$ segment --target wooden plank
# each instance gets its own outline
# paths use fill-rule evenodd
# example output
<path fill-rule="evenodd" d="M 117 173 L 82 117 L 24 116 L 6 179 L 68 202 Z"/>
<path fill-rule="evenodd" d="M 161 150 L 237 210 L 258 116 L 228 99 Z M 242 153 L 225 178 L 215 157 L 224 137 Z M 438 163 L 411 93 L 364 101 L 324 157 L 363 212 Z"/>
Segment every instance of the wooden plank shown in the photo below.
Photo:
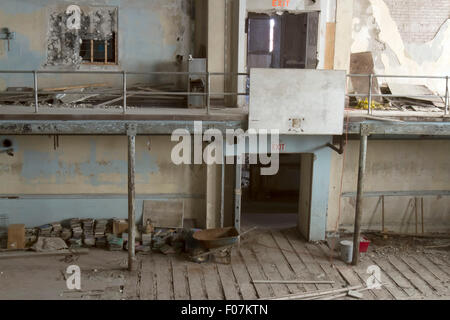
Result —
<path fill-rule="evenodd" d="M 310 273 L 306 266 L 299 258 L 295 253 L 294 249 L 284 235 L 279 231 L 272 231 L 272 235 L 281 252 L 287 261 L 294 272 L 298 279 L 314 279 L 312 273 Z M 312 291 L 317 290 L 317 286 L 313 284 L 305 284 L 303 285 L 298 285 L 305 291 Z"/>
<path fill-rule="evenodd" d="M 389 256 L 388 259 L 393 266 L 400 272 L 421 292 L 426 296 L 431 296 L 433 293 L 432 289 L 428 286 L 428 284 L 424 281 L 416 274 L 403 262 L 398 258 L 394 256 Z"/>
<path fill-rule="evenodd" d="M 202 265 L 203 272 L 204 276 L 206 292 L 207 292 L 207 296 L 209 300 L 224 300 L 224 296 L 221 287 L 221 283 L 220 279 L 216 265 L 211 263 L 207 263 Z"/>
<path fill-rule="evenodd" d="M 217 267 L 220 278 L 222 284 L 223 290 L 225 297 L 226 300 L 239 300 L 241 299 L 237 288 L 235 279 L 230 265 L 217 264 Z"/>
<path fill-rule="evenodd" d="M 446 262 L 440 259 L 436 256 L 432 254 L 428 254 L 425 256 L 444 272 L 448 275 L 450 275 L 450 268 Z"/>
<path fill-rule="evenodd" d="M 377 265 L 386 273 L 387 273 L 394 282 L 399 287 L 410 297 L 414 297 L 419 295 L 419 293 L 413 286 L 405 277 L 405 276 L 395 269 L 386 258 L 380 258 L 376 260 Z"/>
<path fill-rule="evenodd" d="M 203 274 L 202 269 L 200 264 L 197 264 L 189 262 L 187 265 L 187 269 L 189 284 L 190 295 L 192 300 L 205 300 L 207 299 L 207 295 L 204 288 L 202 284 L 202 278 Z"/>
<path fill-rule="evenodd" d="M 189 289 L 189 285 L 187 277 L 187 271 L 185 261 L 180 259 L 179 257 L 172 257 L 171 260 L 172 266 L 172 270 L 174 297 L 175 300 L 189 300 L 190 298 Z"/>
<path fill-rule="evenodd" d="M 299 239 L 299 237 L 292 228 L 291 230 L 286 230 L 285 234 L 288 241 L 291 245 L 295 252 L 299 258 L 307 268 L 309 272 L 313 275 L 313 279 L 322 280 L 321 278 L 324 274 L 324 272 L 320 266 L 311 255 L 304 245 L 304 241 Z M 328 284 L 316 284 L 318 290 L 323 290 L 332 288 L 332 286 Z"/>
<path fill-rule="evenodd" d="M 407 296 L 405 292 L 399 288 L 397 286 L 390 277 L 380 266 L 379 267 L 373 259 L 367 258 L 367 259 L 372 265 L 376 265 L 380 268 L 381 276 L 381 280 L 383 284 L 383 287 L 393 296 L 395 300 L 404 300 L 408 297 Z"/>
<path fill-rule="evenodd" d="M 144 200 L 143 204 L 144 208 L 143 209 L 142 222 L 144 226 L 147 225 L 147 220 L 153 227 L 166 228 L 183 228 L 184 205 L 184 201 L 179 199 L 170 199 L 168 200 Z"/>
<path fill-rule="evenodd" d="M 139 288 L 139 296 L 141 300 L 155 300 L 155 291 L 154 289 L 155 285 L 154 281 L 153 264 L 152 255 L 146 256 L 142 259 L 141 268 L 140 281 Z"/>
<path fill-rule="evenodd" d="M 364 261 L 360 261 L 359 265 L 352 268 L 354 271 L 359 277 L 361 279 L 362 283 L 366 284 L 368 279 L 371 275 L 372 274 L 367 273 L 367 270 L 369 266 L 373 265 L 373 263 L 372 262 L 365 259 Z M 370 290 L 362 292 L 363 294 L 367 293 L 368 294 L 372 294 L 375 299 L 380 300 L 392 300 L 393 298 L 389 291 L 382 286 L 381 288 L 377 289 Z M 380 283 L 383 283 L 383 278 L 378 279 L 382 282 Z"/>
<path fill-rule="evenodd" d="M 4 251 L 0 253 L 0 259 L 28 258 L 38 257 L 57 256 L 64 256 L 75 255 L 88 254 L 90 249 L 84 248 L 79 249 L 67 249 L 55 251 L 47 252 L 22 251 Z"/>
<path fill-rule="evenodd" d="M 447 274 L 432 262 L 423 255 L 413 255 L 414 258 L 422 265 L 428 270 L 438 279 L 443 282 L 447 282 L 450 281 L 450 276 Z"/>
<path fill-rule="evenodd" d="M 105 87 L 108 85 L 105 83 L 95 83 L 91 84 L 75 85 L 62 87 L 44 88 L 40 90 L 43 92 L 62 91 L 72 90 L 79 89 L 91 88 L 98 87 Z"/>
<path fill-rule="evenodd" d="M 125 296 L 127 300 L 134 300 L 138 299 L 140 293 L 139 286 L 139 272 L 137 271 L 126 272 L 125 277 L 123 293 Z"/>
<path fill-rule="evenodd" d="M 232 263 L 231 265 L 235 276 L 238 283 L 241 295 L 244 300 L 253 300 L 257 298 L 257 294 L 255 289 L 251 282 L 251 278 L 241 257 L 240 252 L 236 250 L 232 250 Z"/>
<path fill-rule="evenodd" d="M 418 263 L 416 260 L 409 256 L 400 256 L 401 260 L 406 264 L 422 279 L 433 289 L 435 290 L 438 295 L 448 290 L 448 289 L 444 287 L 440 281 L 428 270 Z"/>
<path fill-rule="evenodd" d="M 335 45 L 336 23 L 330 22 L 326 24 L 326 31 L 325 40 L 326 38 L 325 50 L 324 69 L 329 70 L 330 70 L 334 69 L 334 65 Z"/>
<path fill-rule="evenodd" d="M 323 250 L 320 246 L 320 244 L 316 245 L 311 243 L 306 243 L 305 246 L 307 249 L 324 271 L 327 278 L 322 280 L 326 280 L 328 279 L 336 282 L 331 286 L 334 288 L 339 288 L 345 286 L 345 281 L 340 275 L 337 270 L 332 267 L 331 260 L 327 258 Z"/>
<path fill-rule="evenodd" d="M 267 279 L 263 273 L 259 268 L 259 265 L 254 256 L 251 250 L 246 246 L 240 246 L 240 254 L 245 264 L 249 274 L 252 280 Z M 271 296 L 271 292 L 267 284 L 255 284 L 254 287 L 259 298 L 267 298 Z"/>
<path fill-rule="evenodd" d="M 362 270 L 356 270 L 341 260 L 337 253 L 332 252 L 330 248 L 326 245 L 321 242 L 318 246 L 325 254 L 326 257 L 331 257 L 331 267 L 332 271 L 328 271 L 338 273 L 339 277 L 334 274 L 333 278 L 341 278 L 345 282 L 340 284 L 345 287 L 346 283 L 352 285 L 356 285 L 360 284 L 364 287 L 366 287 L 366 283 L 360 276 L 358 271 Z M 369 291 L 365 290 L 361 292 L 365 300 L 371 300 L 377 297 Z"/>
<path fill-rule="evenodd" d="M 260 245 L 257 243 L 251 245 L 251 246 L 256 258 L 268 280 L 273 280 L 280 279 L 281 275 L 275 266 L 268 253 L 269 249 Z M 276 297 L 285 295 L 289 294 L 288 288 L 283 284 L 270 284 Z M 256 280 L 264 280 L 262 279 L 253 279 Z M 259 238 L 262 236 L 260 234 Z"/>
<path fill-rule="evenodd" d="M 172 287 L 172 273 L 169 259 L 161 254 L 153 254 L 154 266 L 156 277 L 156 299 L 161 300 L 171 300 L 173 296 Z"/>
<path fill-rule="evenodd" d="M 258 240 L 259 243 L 265 246 L 264 248 L 271 265 L 275 265 L 278 271 L 281 276 L 280 278 L 272 278 L 269 280 L 298 280 L 295 274 L 292 269 L 291 270 L 288 263 L 285 259 L 278 247 L 273 238 L 269 232 L 264 232 L 266 233 L 261 234 Z M 291 294 L 292 293 L 304 292 L 304 291 L 301 285 L 299 286 L 296 284 L 285 284 Z"/>

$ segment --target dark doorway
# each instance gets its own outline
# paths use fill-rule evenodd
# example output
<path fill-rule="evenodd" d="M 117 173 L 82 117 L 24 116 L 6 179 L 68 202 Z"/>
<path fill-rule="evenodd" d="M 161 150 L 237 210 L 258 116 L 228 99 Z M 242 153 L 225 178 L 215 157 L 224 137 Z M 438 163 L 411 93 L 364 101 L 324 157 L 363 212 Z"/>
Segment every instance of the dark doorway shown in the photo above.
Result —
<path fill-rule="evenodd" d="M 297 224 L 297 219 L 299 199 L 300 173 L 300 154 L 280 154 L 280 165 L 278 173 L 272 176 L 264 176 L 260 174 L 261 164 L 244 165 L 243 172 L 242 214 L 241 212 L 242 224 L 250 226 L 256 226 L 264 228 L 282 228 L 295 227 Z"/>
<path fill-rule="evenodd" d="M 280 68 L 315 69 L 317 66 L 317 48 L 318 32 L 319 12 L 308 12 L 299 14 L 285 13 L 281 15 L 269 15 L 265 14 L 249 13 L 247 23 L 248 45 L 248 68 Z"/>

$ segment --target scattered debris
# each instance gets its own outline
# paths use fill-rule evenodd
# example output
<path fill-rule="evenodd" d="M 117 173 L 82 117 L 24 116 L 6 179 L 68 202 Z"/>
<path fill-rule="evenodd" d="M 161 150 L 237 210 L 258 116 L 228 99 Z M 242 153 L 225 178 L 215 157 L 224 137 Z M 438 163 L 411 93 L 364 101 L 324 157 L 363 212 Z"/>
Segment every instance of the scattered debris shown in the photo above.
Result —
<path fill-rule="evenodd" d="M 66 245 L 65 241 L 60 238 L 52 237 L 42 237 L 40 236 L 37 241 L 31 248 L 31 250 L 38 252 L 44 252 L 55 251 L 64 249 L 68 249 L 67 245 Z"/>

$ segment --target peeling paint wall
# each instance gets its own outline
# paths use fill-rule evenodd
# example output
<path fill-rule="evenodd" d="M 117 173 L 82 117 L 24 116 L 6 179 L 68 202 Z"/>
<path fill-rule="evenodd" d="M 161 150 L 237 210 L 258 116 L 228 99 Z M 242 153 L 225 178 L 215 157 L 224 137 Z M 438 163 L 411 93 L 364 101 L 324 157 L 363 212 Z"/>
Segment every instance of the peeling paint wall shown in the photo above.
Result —
<path fill-rule="evenodd" d="M 60 6 L 49 14 L 49 27 L 47 39 L 47 61 L 46 65 L 53 65 L 72 66 L 79 69 L 83 59 L 80 55 L 80 49 L 83 41 L 98 40 L 110 40 L 117 31 L 117 8 L 113 7 L 97 7 L 81 6 L 80 23 L 79 28 L 73 29 L 68 29 L 68 20 L 75 19 L 72 15 L 66 13 L 66 6 Z"/>
<path fill-rule="evenodd" d="M 1 136 L 0 142 L 7 138 L 11 140 L 15 149 L 13 158 L 4 153 L 0 155 L 0 213 L 9 215 L 11 220 L 28 222 L 32 216 L 35 222 L 38 215 L 47 216 L 46 210 L 56 202 L 68 199 L 67 204 L 79 201 L 87 200 L 106 217 L 126 216 L 127 178 L 127 137 L 106 137 L 60 136 L 56 150 L 53 136 Z M 205 215 L 205 194 L 206 168 L 201 165 L 175 165 L 170 161 L 171 151 L 176 142 L 171 142 L 169 136 L 142 136 L 136 138 L 136 193 L 138 197 L 138 205 L 147 197 L 159 196 L 164 199 L 168 197 L 181 197 L 185 200 L 186 217 L 196 218 L 200 225 L 204 223 Z M 110 212 L 102 208 L 103 202 L 120 201 L 125 203 L 124 212 L 121 204 L 118 208 Z M 86 212 L 78 211 L 77 207 L 68 206 L 67 209 L 73 216 L 88 217 Z M 24 205 L 24 201 L 29 201 L 25 212 L 18 209 Z M 58 212 L 53 212 L 51 216 L 58 217 Z M 5 199 L 16 196 L 20 199 Z M 95 213 L 96 217 L 101 217 L 101 213 Z M 43 220 L 39 223 L 52 222 Z M 138 218 L 141 213 L 138 208 Z"/>
<path fill-rule="evenodd" d="M 168 71 L 179 71 L 182 66 L 177 60 L 177 55 L 182 56 L 185 62 L 193 47 L 193 22 L 191 14 L 192 6 L 191 0 L 93 0 L 75 1 L 39 0 L 30 1 L 22 0 L 3 0 L 0 9 L 0 28 L 7 28 L 16 33 L 16 39 L 10 42 L 11 48 L 8 52 L 6 41 L 0 41 L 0 70 L 6 70 L 73 69 L 73 66 L 48 66 L 48 44 L 51 16 L 72 4 L 78 5 L 82 8 L 117 8 L 118 19 L 118 65 L 96 66 L 81 64 L 79 69 L 84 70 Z M 51 87 L 57 85 L 87 83 L 98 83 L 98 79 L 85 75 L 74 78 L 70 75 L 54 75 L 50 77 L 42 77 L 41 87 Z M 4 90 L 8 86 L 32 86 L 32 77 L 28 75 L 16 75 L 0 75 L 0 90 Z M 111 84 L 118 84 L 120 80 L 111 78 L 103 80 Z M 129 82 L 134 82 L 134 77 L 130 77 Z"/>
<path fill-rule="evenodd" d="M 352 53 L 368 51 L 373 51 L 376 73 L 381 74 L 410 75 L 435 75 L 444 76 L 450 74 L 450 10 L 449 1 L 444 5 L 440 6 L 441 1 L 433 2 L 424 0 L 404 1 L 380 0 L 354 0 L 353 27 L 353 41 L 351 49 Z M 443 95 L 445 94 L 445 81 L 414 79 L 390 79 L 389 81 L 427 85 L 430 89 Z M 386 79 L 379 79 L 380 83 Z M 422 32 L 425 36 L 419 36 Z M 435 11 L 440 11 L 438 15 Z"/>

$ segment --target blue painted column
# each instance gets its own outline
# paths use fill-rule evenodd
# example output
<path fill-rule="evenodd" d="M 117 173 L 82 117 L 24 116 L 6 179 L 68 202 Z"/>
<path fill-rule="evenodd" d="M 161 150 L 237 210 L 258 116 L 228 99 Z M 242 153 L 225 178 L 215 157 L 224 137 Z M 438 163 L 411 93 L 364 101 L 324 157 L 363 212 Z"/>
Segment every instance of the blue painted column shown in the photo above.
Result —
<path fill-rule="evenodd" d="M 311 171 L 301 172 L 301 175 L 311 175 L 310 198 L 310 203 L 309 212 L 305 212 L 302 214 L 309 214 L 309 230 L 308 234 L 304 234 L 305 238 L 310 241 L 325 240 L 328 208 L 329 188 L 330 178 L 331 156 L 332 149 L 327 148 L 323 148 L 316 151 L 311 157 L 312 158 Z M 302 212 L 298 215 L 301 216 Z"/>

